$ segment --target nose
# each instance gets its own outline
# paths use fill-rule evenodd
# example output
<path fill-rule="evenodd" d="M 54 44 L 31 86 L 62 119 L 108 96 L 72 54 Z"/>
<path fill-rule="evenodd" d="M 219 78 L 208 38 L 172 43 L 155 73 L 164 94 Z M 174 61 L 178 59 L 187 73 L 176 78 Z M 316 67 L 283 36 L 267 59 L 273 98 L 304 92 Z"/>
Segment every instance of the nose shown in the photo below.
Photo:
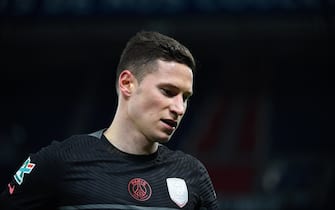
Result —
<path fill-rule="evenodd" d="M 173 98 L 173 102 L 171 106 L 171 112 L 175 113 L 177 116 L 181 116 L 184 115 L 186 108 L 186 101 L 185 103 L 182 95 L 177 95 Z"/>

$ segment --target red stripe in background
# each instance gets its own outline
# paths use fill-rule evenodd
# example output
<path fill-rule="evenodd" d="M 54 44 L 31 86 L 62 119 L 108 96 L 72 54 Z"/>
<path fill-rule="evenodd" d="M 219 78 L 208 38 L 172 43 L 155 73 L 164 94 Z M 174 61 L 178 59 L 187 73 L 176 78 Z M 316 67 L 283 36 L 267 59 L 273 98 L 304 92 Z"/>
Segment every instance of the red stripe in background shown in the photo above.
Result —
<path fill-rule="evenodd" d="M 223 100 L 220 100 L 220 104 L 217 109 L 213 114 L 210 121 L 207 125 L 205 132 L 202 135 L 199 142 L 198 149 L 200 153 L 209 151 L 217 146 L 220 139 L 221 130 L 223 129 L 223 122 L 225 111 L 225 104 Z"/>
<path fill-rule="evenodd" d="M 207 167 L 208 171 L 213 183 L 215 190 L 220 193 L 225 194 L 225 193 L 230 195 L 235 194 L 240 194 L 251 193 L 253 185 L 254 171 L 251 167 L 247 166 L 225 165 L 226 166 L 220 165 L 212 165 Z"/>
<path fill-rule="evenodd" d="M 254 99 L 250 101 L 249 102 L 246 109 L 246 114 L 242 123 L 239 141 L 239 146 L 238 151 L 239 149 L 239 154 L 245 155 L 245 154 L 249 155 L 250 154 L 254 151 L 256 142 L 256 127 L 257 119 L 258 103 L 258 99 Z"/>

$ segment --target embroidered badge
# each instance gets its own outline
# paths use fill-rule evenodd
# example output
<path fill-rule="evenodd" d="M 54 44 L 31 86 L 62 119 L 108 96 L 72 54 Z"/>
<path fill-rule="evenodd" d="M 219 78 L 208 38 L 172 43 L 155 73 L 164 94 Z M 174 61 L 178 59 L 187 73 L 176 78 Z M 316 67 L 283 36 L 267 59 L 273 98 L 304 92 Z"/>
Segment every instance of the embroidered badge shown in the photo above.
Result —
<path fill-rule="evenodd" d="M 14 176 L 15 181 L 20 185 L 22 184 L 23 180 L 25 174 L 30 174 L 33 169 L 35 166 L 35 164 L 30 162 L 32 161 L 31 160 L 29 156 L 28 159 L 27 159 L 16 173 Z"/>
<path fill-rule="evenodd" d="M 151 196 L 152 195 L 152 191 L 151 187 L 147 181 L 143 179 L 139 178 L 135 178 L 131 180 L 130 180 L 128 184 L 128 191 L 133 198 L 139 201 L 144 201 L 148 200 Z"/>
<path fill-rule="evenodd" d="M 188 191 L 186 183 L 184 179 L 178 178 L 168 178 L 166 179 L 169 195 L 172 201 L 176 203 L 180 208 L 184 207 L 187 204 L 188 200 Z"/>

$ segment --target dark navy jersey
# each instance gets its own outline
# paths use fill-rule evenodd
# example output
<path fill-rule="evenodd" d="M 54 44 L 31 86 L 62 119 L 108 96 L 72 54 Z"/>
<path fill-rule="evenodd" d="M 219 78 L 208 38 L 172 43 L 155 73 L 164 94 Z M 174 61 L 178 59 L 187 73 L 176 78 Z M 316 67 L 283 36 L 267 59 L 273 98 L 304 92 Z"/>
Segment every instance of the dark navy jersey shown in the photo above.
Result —
<path fill-rule="evenodd" d="M 130 155 L 119 150 L 112 145 L 100 131 L 93 134 L 73 136 L 63 142 L 55 142 L 36 153 L 29 156 L 15 174 L 3 193 L 0 201 L 1 209 L 59 209 L 63 210 L 78 209 L 126 209 L 149 210 L 198 209 L 218 209 L 216 196 L 209 176 L 204 166 L 196 158 L 179 151 L 171 151 L 165 145 L 160 145 L 156 153 L 149 155 Z"/>

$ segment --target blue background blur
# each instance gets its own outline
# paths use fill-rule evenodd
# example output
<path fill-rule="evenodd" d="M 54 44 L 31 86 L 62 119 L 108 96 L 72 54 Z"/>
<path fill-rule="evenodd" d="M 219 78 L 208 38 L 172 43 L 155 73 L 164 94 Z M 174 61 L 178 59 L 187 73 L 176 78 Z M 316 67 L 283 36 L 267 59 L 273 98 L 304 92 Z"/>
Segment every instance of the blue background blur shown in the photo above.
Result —
<path fill-rule="evenodd" d="M 330 75 L 335 66 L 335 1 L 328 0 L 156 0 L 0 0 L 0 91 L 1 95 L 0 116 L 0 187 L 4 190 L 9 180 L 30 152 L 35 152 L 55 140 L 62 140 L 73 134 L 87 133 L 109 126 L 116 107 L 116 96 L 114 88 L 115 72 L 120 54 L 127 40 L 139 30 L 155 30 L 176 38 L 192 51 L 198 62 L 198 70 L 195 80 L 195 92 L 181 127 L 169 144 L 172 149 L 180 149 L 197 157 L 206 165 L 212 178 L 223 209 L 332 209 L 335 185 L 334 142 L 334 81 Z"/>

